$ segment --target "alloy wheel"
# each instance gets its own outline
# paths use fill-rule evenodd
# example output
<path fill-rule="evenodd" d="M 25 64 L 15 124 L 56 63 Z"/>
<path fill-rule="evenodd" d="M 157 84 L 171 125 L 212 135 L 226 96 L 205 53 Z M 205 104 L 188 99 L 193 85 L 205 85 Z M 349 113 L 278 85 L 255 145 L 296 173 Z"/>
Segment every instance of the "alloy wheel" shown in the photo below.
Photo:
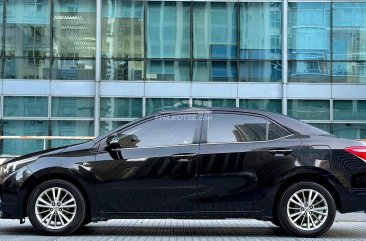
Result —
<path fill-rule="evenodd" d="M 329 210 L 327 201 L 322 194 L 315 190 L 311 189 L 301 189 L 292 195 L 287 203 L 287 214 L 288 218 L 293 225 L 298 228 L 302 230 L 309 231 L 315 230 L 322 226 L 327 219 Z"/>
<path fill-rule="evenodd" d="M 77 211 L 77 206 L 75 198 L 70 192 L 63 188 L 59 187 L 53 187 L 47 189 L 40 194 L 36 200 L 35 207 L 35 213 L 38 220 L 41 224 L 47 228 L 52 229 L 60 229 L 65 227 L 71 223 L 74 219 Z"/>

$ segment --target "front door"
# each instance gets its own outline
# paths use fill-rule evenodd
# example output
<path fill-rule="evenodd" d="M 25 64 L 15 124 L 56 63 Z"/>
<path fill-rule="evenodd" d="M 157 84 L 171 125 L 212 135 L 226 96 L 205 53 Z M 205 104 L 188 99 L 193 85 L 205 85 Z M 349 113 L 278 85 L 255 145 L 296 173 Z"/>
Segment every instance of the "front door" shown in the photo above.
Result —
<path fill-rule="evenodd" d="M 201 123 L 196 112 L 178 115 L 160 116 L 148 119 L 121 131 L 102 141 L 94 164 L 95 172 L 98 181 L 96 188 L 98 201 L 102 212 L 111 213 L 136 212 L 176 212 L 193 210 L 195 208 L 197 163 L 198 158 Z M 113 144 L 110 143 L 112 138 Z"/>

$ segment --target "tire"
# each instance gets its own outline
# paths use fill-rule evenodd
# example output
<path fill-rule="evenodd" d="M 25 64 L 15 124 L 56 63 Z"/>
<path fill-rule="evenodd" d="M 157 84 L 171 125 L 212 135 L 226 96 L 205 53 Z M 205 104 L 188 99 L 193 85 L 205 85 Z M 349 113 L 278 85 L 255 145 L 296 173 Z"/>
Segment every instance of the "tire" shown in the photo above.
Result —
<path fill-rule="evenodd" d="M 47 235 L 68 235 L 74 232 L 82 226 L 85 219 L 86 207 L 84 198 L 80 191 L 72 184 L 64 180 L 54 179 L 45 182 L 36 187 L 34 191 L 31 194 L 27 206 L 27 210 L 29 219 L 34 228 L 41 233 Z"/>
<path fill-rule="evenodd" d="M 280 224 L 278 218 L 274 217 L 273 218 L 271 221 L 272 224 L 278 227 L 280 227 Z"/>
<path fill-rule="evenodd" d="M 285 190 L 280 197 L 276 215 L 277 215 L 280 227 L 284 229 L 289 234 L 301 237 L 317 237 L 325 233 L 332 225 L 334 221 L 336 213 L 336 207 L 332 196 L 326 188 L 314 182 L 300 182 L 292 185 Z M 309 200 L 309 195 L 310 197 L 310 203 Z"/>

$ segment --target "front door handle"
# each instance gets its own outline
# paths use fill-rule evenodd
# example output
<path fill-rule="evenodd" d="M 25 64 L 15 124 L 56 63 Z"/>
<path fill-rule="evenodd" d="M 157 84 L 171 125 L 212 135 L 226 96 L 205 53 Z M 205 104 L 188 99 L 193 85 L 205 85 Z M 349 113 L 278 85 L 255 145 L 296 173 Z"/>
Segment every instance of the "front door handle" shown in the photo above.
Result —
<path fill-rule="evenodd" d="M 292 153 L 294 151 L 290 149 L 272 149 L 268 151 L 271 154 L 277 156 L 286 156 Z"/>
<path fill-rule="evenodd" d="M 184 153 L 180 154 L 177 154 L 171 155 L 171 159 L 176 160 L 174 161 L 185 162 L 189 162 L 195 160 L 197 156 L 197 154 L 191 153 Z"/>

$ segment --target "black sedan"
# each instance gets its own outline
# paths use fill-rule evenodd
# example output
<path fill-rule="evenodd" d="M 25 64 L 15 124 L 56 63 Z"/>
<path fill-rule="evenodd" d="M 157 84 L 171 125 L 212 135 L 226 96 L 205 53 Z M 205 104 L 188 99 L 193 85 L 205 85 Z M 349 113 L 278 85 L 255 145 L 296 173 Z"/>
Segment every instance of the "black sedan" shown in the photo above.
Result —
<path fill-rule="evenodd" d="M 31 154 L 5 161 L 0 167 L 0 217 L 4 219 L 19 219 L 22 223 L 27 216 L 35 228 L 44 234 L 53 235 L 68 235 L 87 223 L 117 218 L 201 218 L 210 219 L 233 218 L 252 218 L 271 221 L 293 235 L 308 237 L 320 236 L 332 226 L 337 210 L 343 213 L 366 210 L 366 143 L 340 138 L 301 122 L 280 114 L 240 109 L 187 109 L 179 111 L 164 112 L 137 120 L 98 137 L 90 142 Z"/>

